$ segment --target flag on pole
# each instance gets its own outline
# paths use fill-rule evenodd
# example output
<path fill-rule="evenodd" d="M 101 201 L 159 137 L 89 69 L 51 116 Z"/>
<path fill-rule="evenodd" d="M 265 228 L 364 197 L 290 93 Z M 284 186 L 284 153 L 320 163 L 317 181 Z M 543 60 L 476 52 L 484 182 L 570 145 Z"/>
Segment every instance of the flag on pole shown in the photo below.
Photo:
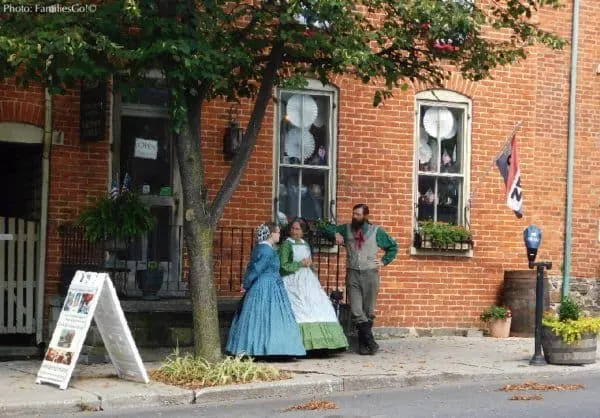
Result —
<path fill-rule="evenodd" d="M 514 211 L 516 216 L 520 219 L 523 215 L 523 200 L 521 184 L 521 175 L 519 167 L 517 142 L 516 135 L 512 137 L 509 148 L 496 159 L 496 163 L 504 180 L 506 191 L 506 202 L 508 207 Z"/>

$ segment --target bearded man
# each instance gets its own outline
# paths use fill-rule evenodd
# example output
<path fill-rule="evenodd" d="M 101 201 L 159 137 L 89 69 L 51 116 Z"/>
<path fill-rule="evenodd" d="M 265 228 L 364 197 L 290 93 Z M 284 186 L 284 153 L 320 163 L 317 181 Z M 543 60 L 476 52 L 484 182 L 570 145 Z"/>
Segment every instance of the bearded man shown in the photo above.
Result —
<path fill-rule="evenodd" d="M 372 355 L 376 353 L 379 347 L 373 336 L 372 329 L 375 316 L 375 309 L 380 280 L 380 268 L 389 264 L 395 259 L 398 251 L 398 246 L 395 240 L 380 227 L 369 223 L 369 207 L 365 204 L 358 204 L 353 207 L 351 224 L 325 226 L 323 231 L 331 237 L 335 236 L 337 245 L 345 245 L 347 257 L 347 268 L 346 289 L 349 300 L 352 320 L 358 331 L 358 353 L 364 355 Z M 385 252 L 380 261 L 377 255 L 380 248 Z"/>

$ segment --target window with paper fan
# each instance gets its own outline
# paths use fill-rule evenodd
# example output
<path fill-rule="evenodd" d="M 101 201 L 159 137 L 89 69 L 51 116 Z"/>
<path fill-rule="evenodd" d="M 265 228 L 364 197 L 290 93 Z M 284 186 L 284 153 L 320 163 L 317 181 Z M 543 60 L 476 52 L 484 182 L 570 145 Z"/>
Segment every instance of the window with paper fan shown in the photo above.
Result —
<path fill-rule="evenodd" d="M 277 95 L 277 114 L 276 141 L 277 153 L 275 179 L 276 190 L 275 194 L 277 217 L 282 224 L 298 216 L 308 219 L 330 218 L 335 200 L 335 160 L 337 126 L 336 125 L 336 109 L 337 91 L 332 87 L 326 87 L 312 80 L 306 90 L 280 90 Z"/>
<path fill-rule="evenodd" d="M 415 165 L 414 210 L 415 230 L 417 235 L 420 227 L 426 223 L 439 223 L 469 227 L 468 211 L 471 131 L 471 102 L 469 98 L 452 91 L 442 90 L 431 90 L 418 93 L 416 97 L 415 144 Z"/>

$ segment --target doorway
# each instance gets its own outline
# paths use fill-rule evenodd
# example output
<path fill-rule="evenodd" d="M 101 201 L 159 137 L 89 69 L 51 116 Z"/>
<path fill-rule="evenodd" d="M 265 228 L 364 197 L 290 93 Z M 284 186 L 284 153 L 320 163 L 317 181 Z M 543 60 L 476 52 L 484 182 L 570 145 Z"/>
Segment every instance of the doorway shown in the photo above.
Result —
<path fill-rule="evenodd" d="M 115 111 L 113 145 L 113 173 L 122 181 L 126 174 L 130 174 L 132 181 L 132 190 L 140 194 L 142 199 L 148 204 L 157 221 L 155 229 L 134 242 L 128 251 L 127 262 L 128 274 L 121 291 L 127 296 L 139 297 L 143 294 L 137 285 L 137 279 L 152 263 L 154 268 L 158 266 L 163 273 L 163 285 L 158 295 L 164 297 L 174 297 L 185 296 L 187 291 L 187 282 L 182 281 L 182 217 L 178 210 L 179 206 L 180 185 L 178 167 L 173 148 L 173 142 L 167 108 L 159 89 L 151 89 L 139 88 L 133 100 L 124 103 L 119 95 L 115 96 Z"/>
<path fill-rule="evenodd" d="M 37 323 L 36 325 L 38 291 L 37 287 L 39 240 L 39 225 L 41 214 L 42 166 L 42 144 L 4 142 L 0 140 L 0 176 L 4 181 L 0 182 L 0 247 L 0 346 L 28 346 L 36 344 Z"/>

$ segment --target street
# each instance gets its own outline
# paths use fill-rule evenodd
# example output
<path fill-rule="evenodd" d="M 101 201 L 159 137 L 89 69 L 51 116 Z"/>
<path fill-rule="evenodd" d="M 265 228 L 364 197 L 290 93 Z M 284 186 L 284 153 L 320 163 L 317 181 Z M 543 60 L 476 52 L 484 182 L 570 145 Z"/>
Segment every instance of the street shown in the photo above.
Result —
<path fill-rule="evenodd" d="M 547 391 L 533 390 L 513 392 L 499 391 L 507 384 L 524 384 L 524 380 L 503 380 L 464 384 L 452 384 L 403 388 L 394 390 L 380 390 L 337 394 L 310 399 L 260 399 L 242 402 L 207 405 L 192 405 L 184 407 L 170 407 L 159 409 L 120 411 L 114 414 L 103 412 L 87 414 L 85 416 L 120 417 L 233 417 L 258 418 L 263 417 L 381 418 L 388 417 L 559 417 L 577 416 L 581 418 L 588 417 L 600 417 L 600 374 L 587 374 L 578 376 L 536 380 L 536 382 L 550 385 L 584 385 L 584 389 L 578 390 Z M 320 402 L 336 408 L 312 411 L 288 409 L 312 400 Z M 542 399 L 526 400 L 508 400 L 515 395 L 541 395 Z"/>

